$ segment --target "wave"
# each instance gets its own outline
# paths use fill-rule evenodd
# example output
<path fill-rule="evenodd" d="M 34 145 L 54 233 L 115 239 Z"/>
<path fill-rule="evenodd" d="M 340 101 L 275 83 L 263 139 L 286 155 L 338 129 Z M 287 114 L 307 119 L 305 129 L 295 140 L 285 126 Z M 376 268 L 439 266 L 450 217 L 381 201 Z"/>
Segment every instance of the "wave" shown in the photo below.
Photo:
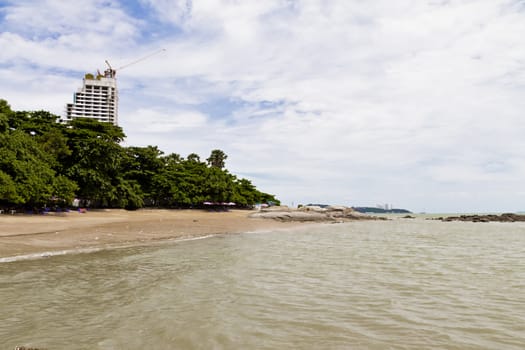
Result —
<path fill-rule="evenodd" d="M 29 260 L 34 260 L 66 255 L 73 254 L 83 254 L 94 253 L 107 250 L 122 249 L 136 247 L 152 246 L 164 244 L 168 242 L 179 242 L 192 241 L 210 238 L 218 235 L 214 234 L 209 234 L 211 235 L 198 236 L 194 237 L 174 238 L 153 241 L 145 242 L 140 242 L 124 244 L 117 244 L 98 247 L 91 247 L 59 250 L 55 251 L 49 251 L 27 254 L 5 257 L 0 257 L 0 263 L 6 263 Z"/>

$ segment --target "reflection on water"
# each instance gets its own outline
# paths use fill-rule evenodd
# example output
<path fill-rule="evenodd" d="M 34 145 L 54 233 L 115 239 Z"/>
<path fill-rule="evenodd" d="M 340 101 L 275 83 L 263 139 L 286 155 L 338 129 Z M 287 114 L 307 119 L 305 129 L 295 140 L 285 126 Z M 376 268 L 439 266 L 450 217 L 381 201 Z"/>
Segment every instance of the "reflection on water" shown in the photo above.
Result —
<path fill-rule="evenodd" d="M 386 222 L 359 222 L 336 225 L 305 226 L 299 230 L 222 236 L 155 247 L 131 248 L 0 264 L 0 341 L 2 348 L 13 349 L 16 345 L 37 346 L 49 349 L 144 349 L 156 347 L 186 349 L 430 349 L 524 349 L 525 343 L 525 224 L 503 224 L 446 223 L 421 220 L 394 220 Z"/>

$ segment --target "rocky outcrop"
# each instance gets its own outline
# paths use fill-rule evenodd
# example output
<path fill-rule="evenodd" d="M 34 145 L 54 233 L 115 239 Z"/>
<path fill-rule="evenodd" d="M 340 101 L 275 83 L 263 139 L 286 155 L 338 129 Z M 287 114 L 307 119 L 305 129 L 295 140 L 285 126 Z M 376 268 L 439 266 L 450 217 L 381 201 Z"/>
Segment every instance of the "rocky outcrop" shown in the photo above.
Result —
<path fill-rule="evenodd" d="M 250 217 L 257 218 L 272 219 L 285 222 L 341 222 L 353 220 L 386 220 L 386 218 L 372 216 L 359 213 L 350 208 L 342 206 L 331 206 L 323 208 L 316 206 L 307 206 L 296 209 L 292 209 L 285 206 L 275 207 L 265 208 L 256 213 L 250 215 Z"/>
<path fill-rule="evenodd" d="M 439 220 L 447 222 L 453 221 L 476 222 L 525 222 L 525 215 L 521 215 L 512 213 L 506 213 L 499 215 L 492 214 L 484 215 L 466 215 L 443 217 L 439 217 L 434 220 Z"/>

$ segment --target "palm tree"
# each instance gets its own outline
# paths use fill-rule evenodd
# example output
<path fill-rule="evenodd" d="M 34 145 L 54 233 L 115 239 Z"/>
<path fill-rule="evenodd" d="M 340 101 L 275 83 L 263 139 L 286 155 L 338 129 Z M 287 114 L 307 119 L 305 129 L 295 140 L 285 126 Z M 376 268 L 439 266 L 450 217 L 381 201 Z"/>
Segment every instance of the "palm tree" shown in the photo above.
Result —
<path fill-rule="evenodd" d="M 207 160 L 209 166 L 214 167 L 221 169 L 225 167 L 225 161 L 228 157 L 222 150 L 216 149 L 212 151 L 210 156 Z"/>

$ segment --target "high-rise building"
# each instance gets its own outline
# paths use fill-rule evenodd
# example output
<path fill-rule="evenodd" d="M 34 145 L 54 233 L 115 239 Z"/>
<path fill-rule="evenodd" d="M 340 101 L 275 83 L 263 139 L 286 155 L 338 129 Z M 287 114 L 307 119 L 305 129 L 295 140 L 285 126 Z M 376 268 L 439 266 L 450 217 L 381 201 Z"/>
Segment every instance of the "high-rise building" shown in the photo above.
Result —
<path fill-rule="evenodd" d="M 67 122 L 77 118 L 92 118 L 102 122 L 112 123 L 118 126 L 118 93 L 115 75 L 116 75 L 116 70 L 109 68 L 104 71 L 104 75 L 99 73 L 95 76 L 91 74 L 86 74 L 83 80 L 83 86 L 78 91 L 74 93 L 74 102 L 66 105 L 66 117 L 62 120 Z"/>

